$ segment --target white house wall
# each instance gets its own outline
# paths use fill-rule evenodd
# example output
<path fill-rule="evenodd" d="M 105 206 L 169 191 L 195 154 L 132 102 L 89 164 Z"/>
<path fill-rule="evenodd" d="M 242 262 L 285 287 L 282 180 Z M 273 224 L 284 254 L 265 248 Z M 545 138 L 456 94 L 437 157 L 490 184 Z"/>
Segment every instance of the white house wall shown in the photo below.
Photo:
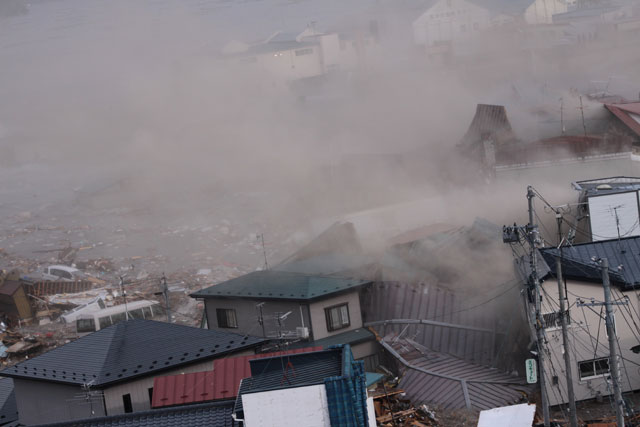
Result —
<path fill-rule="evenodd" d="M 416 44 L 430 46 L 442 42 L 470 40 L 479 32 L 491 27 L 491 17 L 489 11 L 464 0 L 440 0 L 413 22 L 414 40 Z"/>
<path fill-rule="evenodd" d="M 640 236 L 640 216 L 638 204 L 638 192 L 630 192 L 589 197 L 588 202 L 592 241 L 598 241 L 617 238 L 618 234 L 623 237 L 636 236 Z"/>
<path fill-rule="evenodd" d="M 242 400 L 246 427 L 267 427 L 280 426 L 285 427 L 289 426 L 294 427 L 302 426 L 309 427 L 331 427 L 328 409 L 328 404 L 325 386 L 321 385 L 294 388 L 247 394 L 242 395 Z"/>
<path fill-rule="evenodd" d="M 361 328 L 363 326 L 361 314 L 359 295 L 357 291 L 326 299 L 310 304 L 310 313 L 313 330 L 313 339 L 318 340 L 330 336 L 339 334 L 351 330 Z M 325 308 L 334 306 L 348 302 L 348 307 L 350 320 L 350 324 L 348 327 L 334 331 L 328 331 L 325 313 Z"/>
<path fill-rule="evenodd" d="M 242 400 L 245 419 L 245 427 L 285 427 L 289 426 L 322 427 L 331 427 L 326 390 L 324 385 L 309 386 L 242 395 Z M 368 397 L 366 401 L 369 426 L 376 426 L 376 416 L 372 397 Z"/>
<path fill-rule="evenodd" d="M 569 335 L 571 342 L 569 352 L 571 359 L 575 396 L 578 401 L 613 394 L 605 376 L 581 380 L 578 366 L 578 362 L 609 356 L 608 341 L 604 320 L 599 319 L 600 307 L 592 307 L 595 312 L 586 307 L 578 307 L 575 303 L 578 296 L 587 302 L 592 298 L 596 301 L 604 301 L 602 284 L 571 281 L 567 281 L 568 303 L 572 306 L 570 310 L 571 322 L 569 326 Z M 636 324 L 638 320 L 636 313 L 640 313 L 636 291 L 624 293 L 629 296 L 630 306 L 615 306 L 614 314 L 621 355 L 621 370 L 622 388 L 623 392 L 640 389 L 640 373 L 636 364 L 640 363 L 640 356 L 630 351 L 631 347 L 638 345 L 637 334 L 629 326 L 634 327 L 628 311 L 634 313 Z M 551 405 L 556 405 L 567 401 L 566 373 L 563 354 L 562 335 L 560 328 L 546 328 L 545 333 L 550 354 L 550 361 L 546 375 L 549 400 Z M 543 312 L 557 311 L 558 294 L 556 281 L 552 277 L 544 282 L 543 286 L 546 292 L 556 303 L 552 304 L 543 301 Z M 614 286 L 612 299 L 620 299 L 620 291 Z M 557 385 L 553 385 L 554 377 L 557 377 Z"/>

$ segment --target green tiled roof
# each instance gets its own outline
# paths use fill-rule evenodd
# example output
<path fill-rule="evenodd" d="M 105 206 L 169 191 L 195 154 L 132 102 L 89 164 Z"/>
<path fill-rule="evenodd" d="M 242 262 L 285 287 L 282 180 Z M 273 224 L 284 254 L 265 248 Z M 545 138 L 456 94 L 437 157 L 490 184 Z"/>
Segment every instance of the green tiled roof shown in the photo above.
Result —
<path fill-rule="evenodd" d="M 268 270 L 250 273 L 195 292 L 191 296 L 196 298 L 219 297 L 236 297 L 258 299 L 304 300 L 310 300 L 356 288 L 372 282 L 348 278 Z"/>

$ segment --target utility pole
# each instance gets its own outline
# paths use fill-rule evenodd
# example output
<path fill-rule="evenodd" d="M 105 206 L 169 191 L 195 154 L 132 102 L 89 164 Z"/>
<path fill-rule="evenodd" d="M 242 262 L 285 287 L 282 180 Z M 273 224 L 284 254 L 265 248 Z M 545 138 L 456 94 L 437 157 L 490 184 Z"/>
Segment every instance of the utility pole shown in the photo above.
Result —
<path fill-rule="evenodd" d="M 625 427 L 622 393 L 620 385 L 620 373 L 618 355 L 616 344 L 616 332 L 614 327 L 613 310 L 611 300 L 611 293 L 608 266 L 608 260 L 602 257 L 601 262 L 605 302 L 606 316 L 605 320 L 609 343 L 610 360 L 609 362 L 610 372 L 613 384 L 614 397 L 617 422 L 617 427 Z"/>
<path fill-rule="evenodd" d="M 163 290 L 162 292 L 164 295 L 165 304 L 167 316 L 167 322 L 172 324 L 170 307 L 169 300 L 169 294 L 167 282 L 165 274 L 163 272 L 162 280 L 163 286 Z"/>
<path fill-rule="evenodd" d="M 570 427 L 578 427 L 575 397 L 573 385 L 572 364 L 569 349 L 569 341 L 567 327 L 567 317 L 568 313 L 565 309 L 565 299 L 562 275 L 562 267 L 561 258 L 556 258 L 556 273 L 558 288 L 558 295 L 560 311 L 560 315 L 563 339 L 565 368 L 569 403 L 570 419 Z"/>
<path fill-rule="evenodd" d="M 119 282 L 121 293 L 123 296 L 125 308 L 126 319 L 127 321 L 129 320 L 129 316 L 127 304 L 126 291 L 124 288 L 124 276 L 119 276 Z"/>
<path fill-rule="evenodd" d="M 544 423 L 544 427 L 550 427 L 550 422 L 548 398 L 547 394 L 544 361 L 545 358 L 543 345 L 544 343 L 543 320 L 540 311 L 541 306 L 540 285 L 537 270 L 537 228 L 534 224 L 533 198 L 536 196 L 532 186 L 528 186 L 527 191 L 529 222 L 527 226 L 527 234 L 530 245 L 531 281 L 530 285 L 534 286 L 535 323 L 538 359 L 539 365 L 539 371 Z"/>

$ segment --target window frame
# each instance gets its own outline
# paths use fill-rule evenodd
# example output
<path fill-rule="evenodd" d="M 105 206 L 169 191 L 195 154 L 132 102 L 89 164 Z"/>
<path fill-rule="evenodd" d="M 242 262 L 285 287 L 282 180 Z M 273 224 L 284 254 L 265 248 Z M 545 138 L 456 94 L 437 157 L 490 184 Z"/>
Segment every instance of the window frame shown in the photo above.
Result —
<path fill-rule="evenodd" d="M 338 304 L 324 308 L 327 331 L 331 332 L 347 328 L 351 326 L 349 305 L 348 302 Z M 331 314 L 332 310 L 336 310 L 336 312 L 339 317 L 339 321 L 340 325 L 335 328 L 332 324 Z M 346 309 L 347 323 L 344 322 L 342 308 L 345 307 Z"/>
<path fill-rule="evenodd" d="M 236 310 L 231 308 L 216 308 L 216 316 L 217 324 L 219 328 L 232 329 L 238 329 L 238 323 Z M 230 325 L 229 320 L 228 313 L 233 313 L 233 321 L 234 325 Z"/>
<path fill-rule="evenodd" d="M 80 318 L 76 319 L 76 331 L 79 333 L 86 333 L 95 332 L 96 330 L 96 326 L 95 319 L 93 318 Z M 89 327 L 81 326 L 81 322 L 82 324 L 86 323 L 90 324 L 92 327 L 92 329 L 89 329 Z"/>
<path fill-rule="evenodd" d="M 578 361 L 578 373 L 580 381 L 587 381 L 592 379 L 601 378 L 611 374 L 610 358 L 608 357 L 602 357 L 594 359 L 586 360 L 582 361 Z M 589 363 L 592 364 L 593 371 L 593 375 L 583 376 L 582 375 L 581 365 Z M 602 361 L 607 361 L 607 366 L 608 370 L 600 373 L 596 373 L 597 371 L 596 366 L 596 362 L 600 362 Z"/>

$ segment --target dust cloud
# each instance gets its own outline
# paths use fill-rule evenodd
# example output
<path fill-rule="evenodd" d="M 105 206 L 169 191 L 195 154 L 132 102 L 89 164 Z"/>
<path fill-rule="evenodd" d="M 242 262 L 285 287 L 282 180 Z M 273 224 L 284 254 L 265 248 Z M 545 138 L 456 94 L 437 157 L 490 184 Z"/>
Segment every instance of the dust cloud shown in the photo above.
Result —
<path fill-rule="evenodd" d="M 417 1 L 183 1 L 165 0 L 125 1 L 33 0 L 25 13 L 0 18 L 0 136 L 2 176 L 0 196 L 8 251 L 28 255 L 48 244 L 98 245 L 91 256 L 135 255 L 160 252 L 173 260 L 162 267 L 176 267 L 189 254 L 221 245 L 219 240 L 202 238 L 204 228 L 214 227 L 249 243 L 219 256 L 241 264 L 261 265 L 262 252 L 255 242 L 255 233 L 265 233 L 269 244 L 287 249 L 268 248 L 273 257 L 284 257 L 334 219 L 381 206 L 424 201 L 419 207 L 408 204 L 405 223 L 394 224 L 391 231 L 444 220 L 469 225 L 477 216 L 499 224 L 525 220 L 525 181 L 487 185 L 454 148 L 469 126 L 477 103 L 504 104 L 518 137 L 528 142 L 558 134 L 559 98 L 563 98 L 568 127 L 573 131 L 579 120 L 575 94 L 598 90 L 606 80 L 606 90 L 634 99 L 640 87 L 636 71 L 639 59 L 637 46 L 607 35 L 590 45 L 569 42 L 544 52 L 527 47 L 531 39 L 490 36 L 477 40 L 463 57 L 433 62 L 412 42 L 411 23 L 425 8 Z M 296 84 L 221 54 L 230 42 L 256 43 L 278 32 L 300 32 L 309 27 L 361 35 L 369 31 L 375 21 L 376 41 L 354 68 Z M 16 224 L 61 227 L 70 231 L 89 224 L 90 231 L 14 239 Z M 541 187 L 563 201 L 573 196 L 566 181 Z M 602 113 L 600 103 L 585 101 L 588 120 Z M 540 119 L 539 107 L 546 106 L 550 120 Z"/>

